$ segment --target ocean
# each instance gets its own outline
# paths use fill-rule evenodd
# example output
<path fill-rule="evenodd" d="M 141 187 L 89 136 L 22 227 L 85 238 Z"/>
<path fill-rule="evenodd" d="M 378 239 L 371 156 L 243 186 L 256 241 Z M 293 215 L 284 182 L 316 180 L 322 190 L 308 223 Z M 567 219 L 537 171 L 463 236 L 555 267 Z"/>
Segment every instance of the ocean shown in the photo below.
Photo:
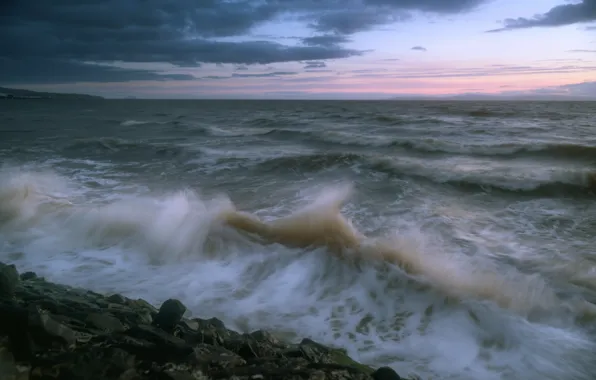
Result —
<path fill-rule="evenodd" d="M 20 271 L 34 271 L 50 281 L 147 300 L 157 305 L 169 298 L 181 299 L 194 317 L 217 317 L 239 332 L 267 329 L 284 339 L 297 340 L 306 337 L 333 346 L 344 347 L 355 360 L 374 366 L 389 365 L 402 375 L 414 374 L 423 379 L 558 379 L 593 379 L 596 373 L 596 262 L 596 104 L 587 102 L 291 101 L 77 100 L 15 100 L 0 102 L 0 261 L 15 264 Z"/>

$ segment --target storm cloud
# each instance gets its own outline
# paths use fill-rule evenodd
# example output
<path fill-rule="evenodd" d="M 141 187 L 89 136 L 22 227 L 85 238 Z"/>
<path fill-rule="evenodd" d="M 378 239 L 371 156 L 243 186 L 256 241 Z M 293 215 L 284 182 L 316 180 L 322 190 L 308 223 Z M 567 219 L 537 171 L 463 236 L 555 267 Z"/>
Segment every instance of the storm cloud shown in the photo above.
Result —
<path fill-rule="evenodd" d="M 553 27 L 569 25 L 579 23 L 584 23 L 596 21 L 596 0 L 584 0 L 578 3 L 565 4 L 554 7 L 545 13 L 531 18 L 517 17 L 519 18 L 509 18 L 504 21 L 504 27 L 488 31 L 489 32 L 500 32 L 509 30 L 529 28 L 540 27 Z"/>
<path fill-rule="evenodd" d="M 49 1 L 22 0 L 3 2 L 0 14 L 0 47 L 0 83 L 27 83 L 106 82 L 140 80 L 192 80 L 194 76 L 185 74 L 169 74 L 162 71 L 137 70 L 106 66 L 111 63 L 167 63 L 180 67 L 198 67 L 206 63 L 243 65 L 339 59 L 360 55 L 365 52 L 346 47 L 352 34 L 416 17 L 418 13 L 452 14 L 471 10 L 487 0 L 331 0 L 327 1 L 307 0 L 238 0 L 234 1 L 198 0 L 55 0 Z M 275 41 L 249 39 L 250 33 L 264 23 L 285 19 L 300 20 L 314 32 L 312 36 L 301 39 L 299 44 L 288 45 Z"/>
<path fill-rule="evenodd" d="M 110 66 L 61 60 L 41 59 L 36 60 L 4 58 L 0 58 L 0 83 L 5 84 L 48 84 L 95 81 L 104 82 L 121 82 L 155 80 L 161 81 L 168 80 L 195 80 L 194 76 L 187 74 L 176 74 L 160 73 L 148 70 L 127 69 Z"/>
<path fill-rule="evenodd" d="M 325 62 L 318 62 L 314 61 L 316 62 L 306 62 L 306 64 L 304 67 L 304 69 L 319 69 L 326 68 L 327 66 Z"/>

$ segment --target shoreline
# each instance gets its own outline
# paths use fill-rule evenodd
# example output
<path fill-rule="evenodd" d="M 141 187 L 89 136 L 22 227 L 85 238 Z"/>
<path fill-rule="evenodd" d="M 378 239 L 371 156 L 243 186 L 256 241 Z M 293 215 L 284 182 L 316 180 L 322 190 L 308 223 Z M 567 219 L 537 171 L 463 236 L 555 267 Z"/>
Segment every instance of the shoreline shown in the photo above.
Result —
<path fill-rule="evenodd" d="M 352 360 L 343 350 L 328 347 L 306 338 L 297 344 L 284 343 L 265 330 L 242 334 L 229 329 L 218 319 L 182 318 L 187 309 L 179 300 L 168 299 L 158 308 L 141 299 L 134 300 L 118 294 L 104 295 L 88 290 L 49 282 L 32 272 L 19 273 L 14 265 L 0 262 L 0 319 L 5 322 L 0 325 L 0 378 L 4 380 L 39 379 L 45 378 L 64 379 L 100 379 L 135 380 L 139 379 L 204 380 L 216 379 L 253 380 L 281 379 L 394 380 L 404 379 L 388 366 L 375 369 Z"/>

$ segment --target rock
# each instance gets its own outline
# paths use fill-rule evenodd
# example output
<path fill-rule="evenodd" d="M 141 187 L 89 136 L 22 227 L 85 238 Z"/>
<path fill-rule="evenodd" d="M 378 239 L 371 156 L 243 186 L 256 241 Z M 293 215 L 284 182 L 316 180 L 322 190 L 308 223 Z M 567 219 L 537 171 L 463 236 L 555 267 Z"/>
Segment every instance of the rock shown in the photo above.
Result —
<path fill-rule="evenodd" d="M 167 299 L 161 306 L 157 315 L 154 320 L 154 324 L 158 326 L 167 331 L 172 331 L 176 325 L 180 322 L 183 316 L 187 309 L 180 301 L 173 299 Z"/>
<path fill-rule="evenodd" d="M 402 378 L 392 369 L 388 367 L 379 367 L 372 375 L 373 379 L 376 380 L 401 380 Z"/>
<path fill-rule="evenodd" d="M 16 288 L 19 283 L 20 278 L 17 270 L 14 265 L 7 265 L 0 262 L 0 297 L 9 298 L 13 297 Z"/>
<path fill-rule="evenodd" d="M 31 330 L 36 333 L 36 337 L 41 340 L 49 339 L 50 340 L 57 340 L 68 345 L 74 344 L 76 340 L 76 336 L 73 330 L 55 320 L 46 312 L 35 305 L 30 305 L 28 316 L 28 323 Z M 53 344 L 44 342 L 41 345 L 50 346 Z"/>
<path fill-rule="evenodd" d="M 128 305 L 136 309 L 146 310 L 147 311 L 152 314 L 157 314 L 158 310 L 152 305 L 146 301 L 141 299 L 136 299 L 138 300 L 131 300 L 127 302 Z"/>
<path fill-rule="evenodd" d="M 37 275 L 33 272 L 27 271 L 29 272 L 25 272 L 19 276 L 22 281 L 25 281 L 37 278 Z"/>
<path fill-rule="evenodd" d="M 291 344 L 281 341 L 269 332 L 260 330 L 246 335 L 227 329 L 222 321 L 215 319 L 182 319 L 187 308 L 179 301 L 172 299 L 165 301 L 158 310 L 144 300 L 132 300 L 120 295 L 105 296 L 92 292 L 51 283 L 33 274 L 21 275 L 20 283 L 15 267 L 0 264 L 0 274 L 10 281 L 1 283 L 4 293 L 13 295 L 0 297 L 0 379 L 12 380 L 71 379 L 131 380 L 152 379 L 175 380 L 262 380 L 274 379 L 295 380 L 400 380 L 399 374 L 386 366 L 376 370 L 352 360 L 343 350 L 329 347 L 306 338 L 298 344 Z"/>
<path fill-rule="evenodd" d="M 211 369 L 215 368 L 220 369 L 224 369 L 238 367 L 246 364 L 246 361 L 238 355 L 222 347 L 213 346 L 204 344 L 196 345 L 195 351 L 197 363 L 201 364 L 202 368 L 207 367 Z"/>
<path fill-rule="evenodd" d="M 106 298 L 106 299 L 108 302 L 122 305 L 126 304 L 127 301 L 126 298 L 121 295 L 117 294 L 114 294 Z"/>
<path fill-rule="evenodd" d="M 86 322 L 101 330 L 115 332 L 122 332 L 126 329 L 121 321 L 109 314 L 91 313 L 86 317 Z"/>

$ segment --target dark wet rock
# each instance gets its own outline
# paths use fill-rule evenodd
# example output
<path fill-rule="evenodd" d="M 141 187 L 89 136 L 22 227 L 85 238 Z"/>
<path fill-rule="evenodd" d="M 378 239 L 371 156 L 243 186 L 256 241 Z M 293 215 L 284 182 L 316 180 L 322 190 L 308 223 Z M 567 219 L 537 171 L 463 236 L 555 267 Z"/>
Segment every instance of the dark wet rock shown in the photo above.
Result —
<path fill-rule="evenodd" d="M 16 268 L 14 265 L 7 265 L 0 262 L 0 297 L 9 298 L 13 296 L 16 288 L 19 282 L 20 278 Z"/>
<path fill-rule="evenodd" d="M 37 278 L 37 275 L 33 272 L 29 272 L 31 271 L 23 273 L 20 276 L 21 280 L 25 281 Z"/>
<path fill-rule="evenodd" d="M 106 296 L 93 292 L 51 283 L 31 272 L 19 276 L 15 266 L 0 264 L 0 379 L 13 380 L 37 379 L 136 380 L 146 379 L 173 380 L 278 380 L 358 380 L 399 380 L 400 376 L 387 366 L 376 370 L 351 359 L 344 350 L 328 347 L 309 339 L 293 344 L 281 341 L 269 332 L 260 330 L 245 335 L 228 329 L 219 319 L 182 318 L 187 309 L 181 302 L 173 299 L 165 301 L 158 310 L 144 300 L 133 300 L 118 294 Z"/>
<path fill-rule="evenodd" d="M 181 321 L 183 316 L 187 309 L 180 301 L 173 299 L 167 299 L 161 306 L 157 315 L 154 320 L 154 324 L 158 326 L 167 331 L 172 331 L 177 324 Z"/>
<path fill-rule="evenodd" d="M 86 317 L 86 322 L 91 325 L 98 329 L 110 332 L 122 332 L 126 329 L 122 322 L 113 316 L 107 313 L 91 313 Z"/>
<path fill-rule="evenodd" d="M 117 294 L 114 294 L 106 298 L 106 302 L 107 301 L 111 303 L 119 304 L 123 305 L 126 304 L 127 300 L 126 298 L 121 295 Z"/>
<path fill-rule="evenodd" d="M 47 340 L 46 346 L 51 344 L 52 341 L 59 341 L 68 345 L 74 344 L 76 340 L 75 332 L 67 326 L 57 321 L 46 311 L 35 305 L 29 305 L 28 316 L 28 327 L 36 336 L 39 340 Z"/>
<path fill-rule="evenodd" d="M 376 380 L 400 380 L 401 378 L 394 370 L 388 367 L 381 367 L 376 370 L 372 375 L 373 379 Z"/>

